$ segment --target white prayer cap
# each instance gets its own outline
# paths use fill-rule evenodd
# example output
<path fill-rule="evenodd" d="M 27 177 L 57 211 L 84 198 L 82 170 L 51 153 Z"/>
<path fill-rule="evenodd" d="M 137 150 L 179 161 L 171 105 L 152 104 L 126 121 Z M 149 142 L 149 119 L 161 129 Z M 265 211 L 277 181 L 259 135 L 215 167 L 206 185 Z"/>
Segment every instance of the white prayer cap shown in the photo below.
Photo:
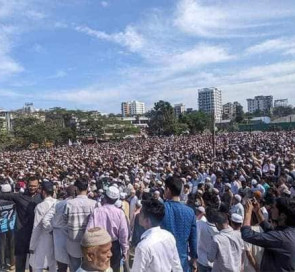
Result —
<path fill-rule="evenodd" d="M 86 247 L 93 247 L 101 245 L 104 245 L 112 241 L 111 237 L 106 230 L 102 229 L 97 227 L 98 228 L 94 228 L 87 230 L 86 231 L 83 236 L 81 243 L 81 246 Z"/>
<path fill-rule="evenodd" d="M 114 186 L 111 186 L 107 189 L 106 194 L 110 199 L 114 199 L 114 200 L 119 198 L 120 196 L 119 190 L 118 188 Z"/>
<path fill-rule="evenodd" d="M 240 214 L 234 213 L 231 215 L 231 221 L 235 223 L 242 224 L 243 222 L 243 218 Z"/>
<path fill-rule="evenodd" d="M 240 195 L 237 194 L 234 196 L 237 201 L 240 202 L 241 202 L 242 199 Z"/>
<path fill-rule="evenodd" d="M 258 180 L 252 179 L 251 184 L 253 185 L 257 185 L 258 182 L 256 181 Z"/>

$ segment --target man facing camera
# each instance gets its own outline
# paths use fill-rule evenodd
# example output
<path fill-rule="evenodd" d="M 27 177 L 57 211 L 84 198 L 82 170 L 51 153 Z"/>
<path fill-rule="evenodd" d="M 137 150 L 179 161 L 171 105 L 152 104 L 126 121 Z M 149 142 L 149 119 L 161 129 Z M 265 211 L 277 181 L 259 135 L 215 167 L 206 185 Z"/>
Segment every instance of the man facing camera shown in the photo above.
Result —
<path fill-rule="evenodd" d="M 107 272 L 112 272 L 112 269 L 110 267 L 110 260 L 112 256 L 111 248 L 112 246 L 112 242 L 111 237 L 106 230 L 96 227 L 98 228 L 93 228 L 86 231 L 82 239 L 81 244 L 81 249 L 83 257 L 83 261 L 80 268 L 75 272 L 86 272 L 90 271 Z"/>

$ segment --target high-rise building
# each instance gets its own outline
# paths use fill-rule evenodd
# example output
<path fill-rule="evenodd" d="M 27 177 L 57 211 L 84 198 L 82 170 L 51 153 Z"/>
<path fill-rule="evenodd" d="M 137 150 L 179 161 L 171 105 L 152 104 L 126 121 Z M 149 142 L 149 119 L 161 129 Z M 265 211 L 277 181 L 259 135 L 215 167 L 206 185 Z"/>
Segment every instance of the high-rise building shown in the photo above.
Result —
<path fill-rule="evenodd" d="M 258 111 L 264 112 L 269 111 L 269 112 L 272 110 L 273 106 L 273 96 L 255 96 L 254 99 L 247 99 L 248 108 L 248 112 L 251 113 Z"/>
<path fill-rule="evenodd" d="M 236 101 L 232 103 L 230 102 L 229 102 L 223 105 L 223 119 L 232 119 L 236 117 L 237 111 L 237 107 L 242 105 L 238 102 Z"/>
<path fill-rule="evenodd" d="M 122 102 L 121 105 L 121 112 L 123 117 L 129 116 L 130 114 L 130 103 L 128 102 Z"/>
<path fill-rule="evenodd" d="M 29 102 L 30 103 L 25 103 L 25 106 L 23 108 L 23 113 L 30 114 L 36 112 L 36 108 L 35 110 L 33 103 Z"/>
<path fill-rule="evenodd" d="M 2 130 L 7 131 L 11 131 L 12 129 L 12 120 L 13 122 L 12 114 L 11 112 L 5 111 L 1 109 L 0 110 L 0 131 Z"/>
<path fill-rule="evenodd" d="M 222 94 L 220 89 L 213 87 L 211 88 L 207 88 L 199 89 L 198 92 L 198 100 L 199 110 L 204 112 L 208 114 L 210 114 L 214 113 L 215 119 L 216 121 L 220 121 L 222 118 Z"/>
<path fill-rule="evenodd" d="M 183 113 L 186 111 L 185 105 L 181 103 L 182 104 L 175 104 L 174 107 L 174 111 L 175 115 L 177 118 Z"/>
<path fill-rule="evenodd" d="M 131 101 L 129 102 L 124 102 L 121 104 L 121 108 L 122 116 L 128 116 L 141 115 L 145 114 L 145 105 L 143 102 L 135 101 Z"/>
<path fill-rule="evenodd" d="M 288 107 L 288 99 L 279 99 L 274 101 L 274 105 L 275 109 L 277 107 Z"/>

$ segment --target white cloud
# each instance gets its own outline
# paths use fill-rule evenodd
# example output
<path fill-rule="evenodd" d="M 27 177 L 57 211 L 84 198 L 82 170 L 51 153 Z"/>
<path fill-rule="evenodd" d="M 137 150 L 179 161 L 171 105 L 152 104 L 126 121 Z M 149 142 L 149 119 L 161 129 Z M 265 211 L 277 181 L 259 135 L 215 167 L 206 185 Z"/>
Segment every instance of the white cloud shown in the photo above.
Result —
<path fill-rule="evenodd" d="M 215 8 L 208 6 L 203 6 L 198 3 L 198 1 L 190 0 L 181 0 L 178 4 L 176 11 L 175 25 L 185 32 L 202 36 L 209 36 L 213 34 L 212 31 L 218 28 L 221 28 L 224 23 L 226 16 L 220 9 Z"/>
<path fill-rule="evenodd" d="M 291 54 L 291 55 L 295 53 L 295 38 L 293 37 L 289 37 L 291 38 L 286 38 L 270 39 L 250 47 L 246 50 L 247 55 L 248 54 L 257 54 L 264 53 L 277 52 L 281 51 L 282 53 L 287 55 Z"/>
<path fill-rule="evenodd" d="M 11 46 L 11 44 L 8 39 L 7 35 L 5 35 L 4 31 L 0 27 L 0 80 L 4 80 L 7 76 L 10 76 L 14 74 L 22 72 L 25 69 L 19 63 L 10 56 Z"/>
<path fill-rule="evenodd" d="M 191 35 L 214 38 L 223 37 L 258 36 L 267 35 L 273 32 L 273 26 L 283 24 L 279 19 L 290 17 L 294 17 L 295 7 L 291 1 L 287 0 L 283 3 L 278 1 L 256 1 L 252 0 L 246 1 L 220 1 L 213 3 L 212 1 L 196 0 L 179 0 L 175 12 L 174 24 L 182 31 Z M 257 34 L 256 29 L 260 29 L 264 26 L 264 33 Z"/>
<path fill-rule="evenodd" d="M 184 52 L 167 57 L 166 62 L 171 65 L 172 69 L 181 70 L 186 70 L 193 67 L 197 67 L 203 65 L 207 65 L 213 63 L 223 62 L 234 58 L 234 56 L 229 55 L 225 49 L 221 47 L 202 44 L 198 45 L 192 49 L 185 51 Z"/>
<path fill-rule="evenodd" d="M 90 28 L 86 26 L 78 26 L 74 28 L 77 31 L 83 33 L 101 40 L 104 40 L 116 43 L 122 46 L 127 47 L 130 51 L 135 52 L 139 50 L 143 47 L 144 43 L 144 40 L 142 36 L 137 32 L 135 28 L 131 26 L 127 26 L 123 33 L 121 32 L 112 34 L 108 34 L 102 31 L 95 30 Z"/>
<path fill-rule="evenodd" d="M 106 7 L 110 4 L 106 1 L 101 1 L 101 6 L 105 8 Z"/>

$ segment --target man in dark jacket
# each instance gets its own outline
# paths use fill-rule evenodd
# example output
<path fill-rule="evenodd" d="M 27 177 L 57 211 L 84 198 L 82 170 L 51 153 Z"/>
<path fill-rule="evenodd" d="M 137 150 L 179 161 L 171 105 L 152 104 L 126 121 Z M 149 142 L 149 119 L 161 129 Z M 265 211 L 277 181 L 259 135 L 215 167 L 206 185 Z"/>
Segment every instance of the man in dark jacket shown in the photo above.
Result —
<path fill-rule="evenodd" d="M 277 272 L 291 272 L 295 271 L 295 199 L 285 198 L 278 198 L 272 206 L 271 213 L 272 221 L 277 223 L 277 227 L 274 229 L 264 218 L 258 203 L 254 203 L 254 210 L 262 228 L 265 231 L 262 233 L 253 231 L 250 226 L 251 218 L 253 207 L 252 202 L 249 200 L 246 205 L 246 210 L 245 214 L 244 225 L 241 230 L 243 240 L 247 242 L 264 248 L 264 252 L 261 264 L 260 271 Z"/>
<path fill-rule="evenodd" d="M 28 190 L 24 194 L 18 193 L 6 193 L 4 194 L 0 193 L 0 199 L 7 200 L 15 202 L 17 215 L 15 234 L 15 244 L 16 266 L 16 272 L 25 272 L 26 258 L 29 252 L 29 248 L 32 231 L 34 220 L 34 210 L 37 204 L 43 201 L 42 200 L 40 194 L 38 194 L 39 182 L 36 177 L 31 177 L 28 182 Z"/>

